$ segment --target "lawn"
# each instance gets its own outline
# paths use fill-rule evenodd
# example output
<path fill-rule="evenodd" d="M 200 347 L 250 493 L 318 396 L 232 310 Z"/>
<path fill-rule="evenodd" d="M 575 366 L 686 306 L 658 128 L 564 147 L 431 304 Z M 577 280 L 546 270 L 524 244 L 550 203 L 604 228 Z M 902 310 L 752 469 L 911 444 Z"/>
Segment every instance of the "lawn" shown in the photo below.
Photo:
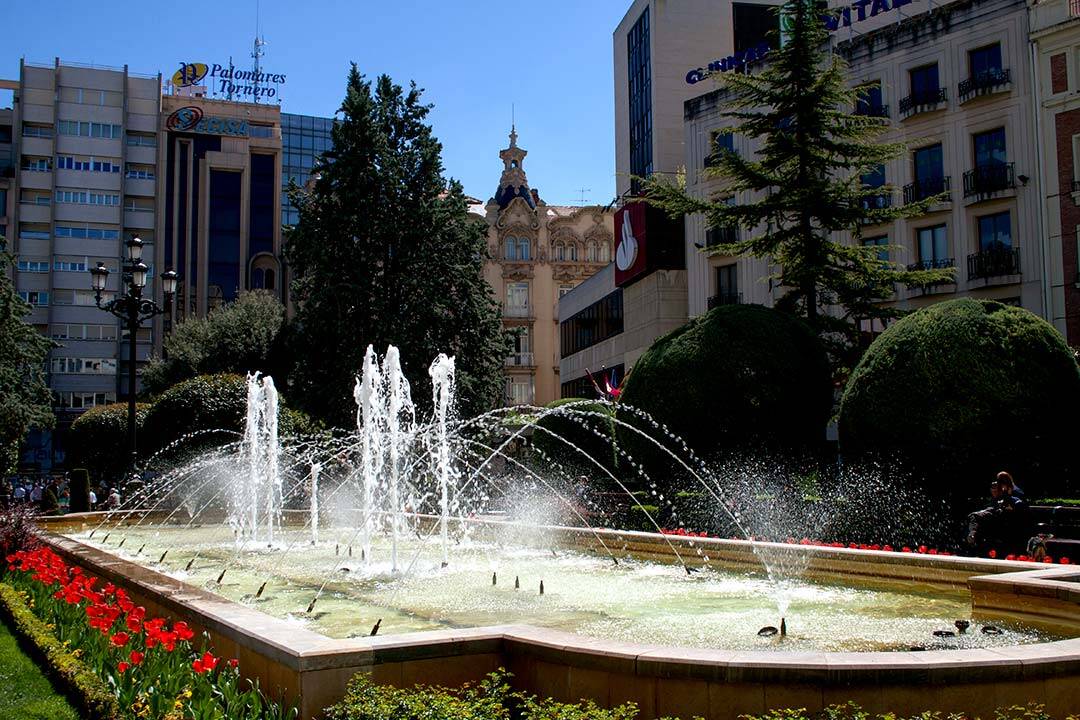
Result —
<path fill-rule="evenodd" d="M 79 720 L 79 715 L 61 694 L 57 692 L 35 663 L 21 650 L 6 624 L 0 620 L 0 718 L 7 720 Z"/>

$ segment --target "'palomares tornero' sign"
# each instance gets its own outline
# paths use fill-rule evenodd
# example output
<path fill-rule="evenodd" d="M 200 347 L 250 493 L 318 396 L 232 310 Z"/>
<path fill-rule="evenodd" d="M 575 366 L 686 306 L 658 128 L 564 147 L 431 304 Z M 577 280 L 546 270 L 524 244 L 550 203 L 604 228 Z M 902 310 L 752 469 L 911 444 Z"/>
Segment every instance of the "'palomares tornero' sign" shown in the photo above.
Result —
<path fill-rule="evenodd" d="M 181 62 L 179 68 L 170 79 L 175 87 L 186 87 L 199 84 L 209 77 L 209 84 L 218 83 L 217 92 L 242 97 L 247 96 L 255 99 L 276 97 L 278 93 L 276 85 L 285 84 L 286 75 L 261 71 L 257 73 L 251 70 L 242 70 L 229 65 Z"/>

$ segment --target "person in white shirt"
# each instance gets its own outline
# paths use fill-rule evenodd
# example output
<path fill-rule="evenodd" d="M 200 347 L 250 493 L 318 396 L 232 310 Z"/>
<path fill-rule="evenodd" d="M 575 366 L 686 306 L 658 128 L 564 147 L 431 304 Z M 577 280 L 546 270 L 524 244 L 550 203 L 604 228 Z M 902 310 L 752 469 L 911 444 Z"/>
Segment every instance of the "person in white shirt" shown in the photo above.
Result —
<path fill-rule="evenodd" d="M 97 497 L 95 492 L 91 488 L 89 491 L 89 504 L 90 510 L 95 510 L 97 503 Z"/>
<path fill-rule="evenodd" d="M 17 484 L 13 492 L 13 498 L 15 502 L 23 502 L 26 498 L 26 492 L 25 488 L 21 485 Z"/>
<path fill-rule="evenodd" d="M 34 484 L 34 485 L 30 493 L 30 501 L 36 504 L 40 503 L 42 495 L 42 488 L 40 484 Z"/>

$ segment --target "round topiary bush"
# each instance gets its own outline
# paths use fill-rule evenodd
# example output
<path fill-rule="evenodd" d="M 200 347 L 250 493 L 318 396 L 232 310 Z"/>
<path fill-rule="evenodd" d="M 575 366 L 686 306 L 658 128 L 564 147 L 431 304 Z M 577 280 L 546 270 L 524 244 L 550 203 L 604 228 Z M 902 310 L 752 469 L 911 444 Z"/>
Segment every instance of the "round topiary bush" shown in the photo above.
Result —
<path fill-rule="evenodd" d="M 127 427 L 128 407 L 126 403 L 94 407 L 81 414 L 72 424 L 66 436 L 67 463 L 69 467 L 87 468 L 94 483 L 103 480 L 111 483 L 125 472 L 129 459 L 127 439 Z M 145 439 L 144 430 L 151 405 L 139 403 L 136 407 L 136 429 L 137 439 L 141 447 Z"/>
<path fill-rule="evenodd" d="M 206 433 L 196 444 L 221 444 L 238 439 L 237 433 L 242 432 L 247 410 L 247 385 L 245 377 L 237 374 L 200 375 L 176 384 L 164 391 L 153 404 L 146 420 L 145 447 L 160 450 L 186 435 L 201 431 L 221 430 L 223 433 Z"/>
<path fill-rule="evenodd" d="M 536 421 L 531 437 L 532 446 L 550 460 L 566 464 L 575 472 L 583 472 L 592 477 L 606 477 L 604 470 L 612 471 L 615 467 L 614 432 L 614 412 L 611 405 L 579 398 L 565 398 L 551 402 L 545 407 L 549 410 L 564 408 L 561 412 L 546 414 Z M 567 443 L 580 448 L 580 452 Z"/>
<path fill-rule="evenodd" d="M 895 458 L 927 478 L 930 492 L 963 497 L 984 497 L 996 471 L 1007 469 L 1030 494 L 1055 490 L 1072 477 L 1072 425 L 1053 410 L 1080 406 L 1080 368 L 1063 338 L 1051 325 L 1026 310 L 991 301 L 960 299 L 939 303 L 913 313 L 896 322 L 872 343 L 850 377 L 842 398 L 839 419 L 840 447 L 845 456 L 873 455 L 887 459 Z"/>
<path fill-rule="evenodd" d="M 699 456 L 708 456 L 722 449 L 749 449 L 797 450 L 813 448 L 823 442 L 832 403 L 831 372 L 826 352 L 812 330 L 799 319 L 786 313 L 756 305 L 719 306 L 656 341 L 637 361 L 624 385 L 619 405 L 642 409 L 680 438 Z M 649 449 L 641 437 L 628 428 L 618 428 L 619 445 L 642 457 L 649 467 L 674 467 L 670 460 Z M 620 409 L 618 417 L 663 441 L 663 434 L 626 409 Z"/>

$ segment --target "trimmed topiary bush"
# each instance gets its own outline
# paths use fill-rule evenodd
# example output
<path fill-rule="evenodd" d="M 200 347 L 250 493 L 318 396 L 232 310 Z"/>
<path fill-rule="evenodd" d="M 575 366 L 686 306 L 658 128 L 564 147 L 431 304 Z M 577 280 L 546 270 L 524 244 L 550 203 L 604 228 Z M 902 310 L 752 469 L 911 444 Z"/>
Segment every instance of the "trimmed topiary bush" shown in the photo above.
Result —
<path fill-rule="evenodd" d="M 602 469 L 588 459 L 591 458 L 609 471 L 614 470 L 616 463 L 614 444 L 614 411 L 611 405 L 579 398 L 564 398 L 548 404 L 545 409 L 553 409 L 573 405 L 562 412 L 546 415 L 536 421 L 531 437 L 531 444 L 549 459 L 565 464 L 592 477 L 607 477 Z M 584 455 L 559 439 L 560 437 L 584 451 Z"/>
<path fill-rule="evenodd" d="M 127 439 L 128 405 L 119 403 L 91 408 L 79 416 L 72 424 L 67 436 L 68 462 L 71 466 L 88 469 L 94 481 L 105 480 L 111 483 L 126 471 L 129 458 Z M 150 405 L 139 403 L 136 407 L 136 432 L 139 445 L 143 446 L 145 437 L 144 432 Z"/>
<path fill-rule="evenodd" d="M 153 404 L 147 417 L 144 447 L 157 451 L 186 435 L 201 431 L 221 430 L 221 433 L 208 433 L 195 444 L 202 445 L 206 443 L 221 444 L 237 439 L 237 435 L 243 428 L 247 405 L 247 385 L 245 377 L 237 374 L 216 374 L 199 376 L 179 383 L 165 390 Z"/>
<path fill-rule="evenodd" d="M 848 457 L 868 455 L 897 459 L 927 477 L 931 492 L 964 497 L 984 497 L 997 471 L 1008 470 L 1031 497 L 1063 488 L 1073 476 L 1073 426 L 1054 410 L 1080 406 L 1080 368 L 1063 338 L 1051 325 L 1026 310 L 991 301 L 960 299 L 939 303 L 906 316 L 890 327 L 872 343 L 851 376 L 842 398 L 839 419 L 841 451 Z"/>
<path fill-rule="evenodd" d="M 656 341 L 637 361 L 625 383 L 619 404 L 644 410 L 687 443 L 701 457 L 723 449 L 767 447 L 776 450 L 812 449 L 822 443 L 832 404 L 831 374 L 826 352 L 810 328 L 793 315 L 755 305 L 719 306 Z M 651 469 L 672 467 L 671 461 L 648 447 L 647 442 L 626 428 L 618 428 L 619 444 L 644 460 Z M 664 440 L 662 433 L 627 410 L 621 409 L 618 416 L 657 439 Z"/>

